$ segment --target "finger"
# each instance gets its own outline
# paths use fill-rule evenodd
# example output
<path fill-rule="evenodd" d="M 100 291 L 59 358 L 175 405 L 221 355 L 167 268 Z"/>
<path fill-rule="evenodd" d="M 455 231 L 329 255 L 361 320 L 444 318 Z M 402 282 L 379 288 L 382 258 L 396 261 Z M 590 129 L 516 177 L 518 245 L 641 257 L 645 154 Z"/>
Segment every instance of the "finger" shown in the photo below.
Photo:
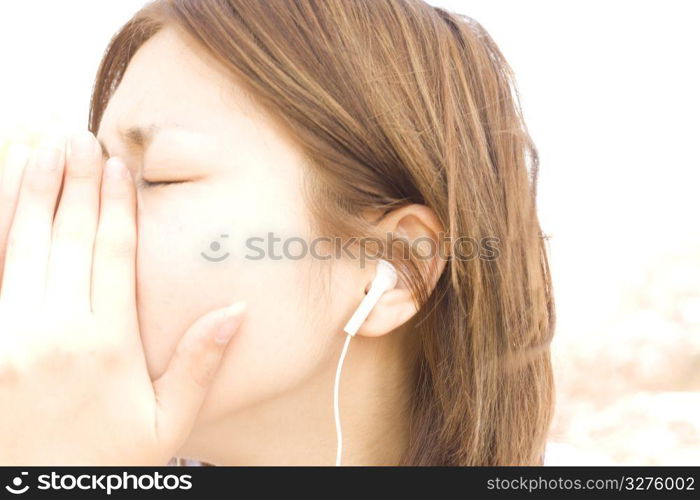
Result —
<path fill-rule="evenodd" d="M 121 159 L 114 157 L 108 160 L 104 168 L 101 192 L 101 202 L 98 226 L 94 247 L 92 279 L 92 309 L 95 313 L 112 317 L 116 321 L 121 318 L 127 318 L 127 314 L 135 313 L 135 266 L 137 237 L 136 224 L 135 190 L 131 175 Z"/>
<path fill-rule="evenodd" d="M 26 165 L 31 155 L 31 150 L 27 145 L 16 143 L 9 147 L 6 154 L 0 179 L 0 284 L 2 280 L 8 235 L 9 231 L 14 215 L 22 177 Z"/>
<path fill-rule="evenodd" d="M 35 303 L 43 299 L 48 260 L 50 249 L 53 220 L 58 193 L 61 185 L 64 160 L 64 139 L 45 142 L 33 153 L 23 174 L 14 217 L 9 231 L 2 287 L 2 300 L 14 303 Z"/>
<path fill-rule="evenodd" d="M 53 227 L 53 236 L 47 277 L 46 296 L 51 303 L 72 306 L 90 308 L 91 298 L 90 294 L 93 250 L 98 221 L 100 184 L 102 168 L 102 160 L 101 149 L 92 133 L 85 131 L 73 135 L 69 143 L 70 153 L 67 157 L 62 192 Z"/>
<path fill-rule="evenodd" d="M 154 389 L 158 403 L 157 420 L 158 438 L 165 443 L 169 443 L 176 448 L 189 433 L 210 386 L 229 341 L 239 328 L 246 305 L 243 301 L 231 306 L 211 312 L 197 320 L 188 330 L 180 341 L 165 373 L 154 382 Z"/>
<path fill-rule="evenodd" d="M 2 176 L 4 170 L 6 153 L 8 152 L 6 151 L 7 145 L 7 141 L 0 141 L 0 185 L 3 183 L 1 182 Z"/>

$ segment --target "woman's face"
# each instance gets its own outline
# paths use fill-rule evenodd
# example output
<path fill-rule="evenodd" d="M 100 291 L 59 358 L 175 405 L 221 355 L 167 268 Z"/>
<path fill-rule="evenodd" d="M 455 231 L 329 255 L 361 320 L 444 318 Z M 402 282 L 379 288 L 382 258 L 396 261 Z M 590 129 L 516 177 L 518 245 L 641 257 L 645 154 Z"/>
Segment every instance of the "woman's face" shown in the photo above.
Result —
<path fill-rule="evenodd" d="M 258 111 L 215 61 L 193 48 L 173 30 L 165 29 L 143 45 L 130 63 L 103 116 L 98 135 L 110 154 L 124 159 L 137 180 L 174 183 L 138 187 L 138 222 L 137 299 L 142 340 L 151 377 L 156 378 L 164 371 L 180 337 L 195 320 L 206 312 L 244 299 L 249 305 L 244 323 L 229 347 L 200 416 L 200 425 L 252 405 L 269 401 L 303 384 L 335 360 L 337 343 L 343 341 L 337 330 L 351 306 L 338 297 L 332 303 L 324 291 L 333 284 L 320 279 L 318 266 L 328 265 L 317 260 L 282 257 L 284 241 L 293 236 L 310 240 L 310 218 L 302 198 L 301 182 L 304 169 L 302 156 L 274 125 Z M 120 133 L 138 125 L 154 135 L 141 148 L 130 144 Z M 333 279 L 347 282 L 350 266 L 334 265 Z M 297 257 L 301 247 L 299 242 L 288 244 L 288 253 Z M 316 309 L 324 311 L 322 318 L 312 314 Z"/>

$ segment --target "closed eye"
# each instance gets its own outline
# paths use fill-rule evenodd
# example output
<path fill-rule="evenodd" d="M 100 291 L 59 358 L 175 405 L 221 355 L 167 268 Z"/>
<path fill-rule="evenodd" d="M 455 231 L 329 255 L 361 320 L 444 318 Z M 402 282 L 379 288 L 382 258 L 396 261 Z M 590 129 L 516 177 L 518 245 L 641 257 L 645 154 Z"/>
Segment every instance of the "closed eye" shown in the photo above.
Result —
<path fill-rule="evenodd" d="M 139 186 L 145 189 L 149 189 L 153 188 L 177 184 L 182 184 L 189 181 L 160 181 L 152 182 L 154 181 L 149 181 L 141 177 L 138 182 Z"/>

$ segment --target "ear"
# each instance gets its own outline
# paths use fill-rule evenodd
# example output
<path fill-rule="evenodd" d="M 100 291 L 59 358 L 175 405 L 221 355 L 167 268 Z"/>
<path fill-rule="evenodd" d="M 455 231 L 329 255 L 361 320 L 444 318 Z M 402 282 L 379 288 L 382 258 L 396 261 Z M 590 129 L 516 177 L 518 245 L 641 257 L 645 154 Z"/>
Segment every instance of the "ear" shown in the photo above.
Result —
<path fill-rule="evenodd" d="M 419 204 L 412 204 L 392 211 L 383 217 L 378 227 L 386 233 L 391 233 L 395 239 L 404 239 L 407 244 L 407 253 L 396 257 L 408 257 L 417 263 L 427 273 L 428 293 L 432 292 L 447 263 L 447 255 L 441 249 L 441 236 L 444 230 L 436 214 L 427 206 Z M 384 293 L 359 330 L 358 335 L 376 337 L 384 335 L 398 328 L 411 319 L 419 311 L 406 283 L 400 278 L 395 288 Z M 376 271 L 376 263 L 368 269 L 363 293 L 367 292 Z"/>

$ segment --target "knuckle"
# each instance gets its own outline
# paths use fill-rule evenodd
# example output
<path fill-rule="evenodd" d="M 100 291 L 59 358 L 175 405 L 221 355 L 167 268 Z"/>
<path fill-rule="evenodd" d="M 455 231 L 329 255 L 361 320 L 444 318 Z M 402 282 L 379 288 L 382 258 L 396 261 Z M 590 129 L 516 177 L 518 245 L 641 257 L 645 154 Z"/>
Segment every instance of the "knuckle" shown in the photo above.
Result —
<path fill-rule="evenodd" d="M 100 245 L 101 251 L 106 257 L 115 258 L 130 258 L 134 255 L 136 247 L 135 237 L 134 239 L 131 234 L 110 234 L 109 237 L 103 237 Z"/>
<path fill-rule="evenodd" d="M 0 359 L 0 386 L 6 386 L 11 385 L 17 382 L 21 375 L 21 369 L 18 362 L 10 357 L 6 356 Z"/>
<path fill-rule="evenodd" d="M 206 366 L 194 366 L 194 364 L 191 368 L 192 376 L 193 379 L 198 386 L 203 389 L 207 389 L 214 375 L 214 369 L 210 367 Z"/>
<path fill-rule="evenodd" d="M 7 254 L 14 257 L 17 256 L 27 256 L 35 253 L 34 249 L 36 245 L 36 242 L 13 231 L 11 231 L 8 237 L 7 246 Z"/>
<path fill-rule="evenodd" d="M 121 182 L 113 182 L 103 189 L 103 196 L 107 197 L 110 201 L 110 203 L 117 205 L 126 205 L 131 203 L 132 199 L 132 193 L 128 185 Z"/>
<path fill-rule="evenodd" d="M 107 368 L 114 368 L 120 366 L 125 361 L 124 351 L 122 345 L 115 340 L 111 339 L 102 339 L 99 347 L 96 347 L 90 351 L 94 355 L 96 355 L 100 366 Z"/>
<path fill-rule="evenodd" d="M 62 342 L 45 345 L 35 351 L 34 362 L 37 368 L 53 372 L 60 371 L 62 372 L 71 367 L 74 367 L 79 360 L 79 356 L 78 349 L 74 345 L 67 342 Z"/>
<path fill-rule="evenodd" d="M 37 368 L 53 373 L 80 370 L 79 366 L 89 366 L 95 364 L 101 368 L 113 368 L 120 365 L 123 359 L 122 349 L 116 342 L 100 337 L 93 339 L 85 339 L 81 342 L 74 342 L 66 341 L 58 343 L 39 349 L 34 359 Z"/>
<path fill-rule="evenodd" d="M 43 245 L 48 244 L 37 237 L 34 237 L 26 231 L 13 232 L 10 233 L 7 241 L 7 245 L 5 253 L 5 270 L 11 265 L 22 265 L 29 262 L 37 262 L 37 260 L 42 254 Z"/>
<path fill-rule="evenodd" d="M 207 352 L 208 350 L 202 338 L 189 343 L 185 348 L 183 354 L 186 358 L 186 362 L 188 366 L 191 377 L 197 384 L 200 388 L 207 388 L 214 375 L 214 368 L 211 363 L 207 363 Z"/>
<path fill-rule="evenodd" d="M 78 161 L 69 162 L 69 164 L 65 174 L 65 180 L 70 183 L 79 184 L 96 184 L 99 177 L 99 171 L 97 167 L 98 164 L 90 158 L 82 158 Z"/>
<path fill-rule="evenodd" d="M 77 241 L 84 241 L 90 239 L 90 233 L 87 229 L 90 225 L 88 220 L 83 220 L 79 217 L 73 217 L 69 220 L 60 217 L 55 221 L 54 228 L 54 240 Z"/>
<path fill-rule="evenodd" d="M 53 195 L 56 189 L 57 181 L 53 176 L 48 176 L 41 173 L 37 173 L 36 169 L 29 169 L 25 171 L 25 175 L 22 183 L 21 190 L 25 196 L 29 196 L 33 198 L 41 198 Z"/>

